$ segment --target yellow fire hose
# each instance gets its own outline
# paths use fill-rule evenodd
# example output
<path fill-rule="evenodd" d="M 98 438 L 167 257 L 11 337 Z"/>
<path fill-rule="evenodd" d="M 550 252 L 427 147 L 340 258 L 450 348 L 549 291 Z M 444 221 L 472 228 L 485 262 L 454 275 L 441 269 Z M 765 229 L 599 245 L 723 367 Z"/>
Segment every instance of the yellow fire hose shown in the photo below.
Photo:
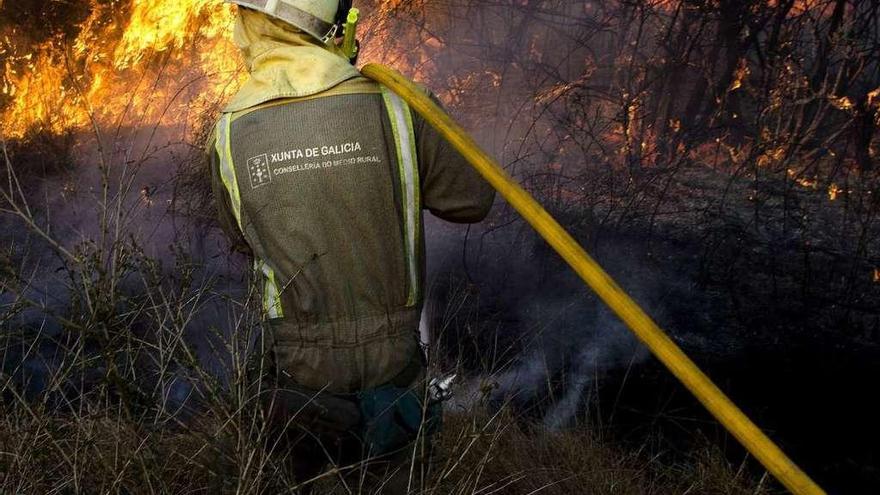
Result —
<path fill-rule="evenodd" d="M 696 365 L 545 210 L 532 196 L 521 187 L 488 155 L 481 149 L 471 137 L 417 87 L 398 72 L 377 64 L 369 64 L 362 68 L 362 74 L 392 89 L 445 137 L 508 202 L 563 258 L 654 354 L 691 392 L 740 443 L 772 473 L 788 490 L 797 495 L 813 495 L 826 493 L 784 454 Z"/>

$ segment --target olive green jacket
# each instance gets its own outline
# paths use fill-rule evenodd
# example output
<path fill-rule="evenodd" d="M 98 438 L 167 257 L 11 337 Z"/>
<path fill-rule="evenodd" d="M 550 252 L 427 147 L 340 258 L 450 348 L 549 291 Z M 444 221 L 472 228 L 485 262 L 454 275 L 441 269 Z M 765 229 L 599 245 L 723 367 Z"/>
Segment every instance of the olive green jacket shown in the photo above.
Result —
<path fill-rule="evenodd" d="M 337 392 L 349 392 L 382 385 L 398 375 L 418 353 L 418 327 L 423 299 L 424 255 L 423 208 L 449 222 L 478 222 L 486 216 L 494 199 L 494 191 L 438 133 L 404 105 L 405 112 L 395 113 L 390 94 L 366 78 L 355 77 L 324 91 L 303 97 L 270 100 L 253 107 L 224 113 L 209 146 L 212 182 L 221 224 L 235 246 L 252 254 L 262 279 L 264 304 L 272 333 L 277 364 L 303 386 Z M 407 173 L 404 157 L 409 147 L 414 153 L 413 172 Z"/>

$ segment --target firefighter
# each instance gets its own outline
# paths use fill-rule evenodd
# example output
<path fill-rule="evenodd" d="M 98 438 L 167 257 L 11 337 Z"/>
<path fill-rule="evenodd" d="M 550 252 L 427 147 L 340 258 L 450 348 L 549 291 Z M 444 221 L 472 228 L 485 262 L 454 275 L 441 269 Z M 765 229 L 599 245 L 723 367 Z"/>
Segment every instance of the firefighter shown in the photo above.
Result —
<path fill-rule="evenodd" d="M 356 464 L 369 468 L 344 482 L 383 483 L 381 493 L 405 492 L 417 441 L 436 428 L 436 407 L 424 399 L 425 362 L 417 335 L 424 294 L 425 262 L 423 209 L 446 221 L 469 224 L 483 220 L 493 203 L 494 191 L 441 136 L 389 90 L 362 76 L 339 47 L 340 26 L 351 6 L 350 0 L 226 0 L 238 5 L 233 37 L 243 55 L 250 77 L 221 113 L 208 146 L 213 187 L 222 226 L 235 248 L 250 254 L 261 286 L 270 364 L 258 372 L 270 391 L 262 394 L 273 430 L 287 437 L 294 469 L 300 481 L 311 479 L 332 463 L 343 468 Z"/>

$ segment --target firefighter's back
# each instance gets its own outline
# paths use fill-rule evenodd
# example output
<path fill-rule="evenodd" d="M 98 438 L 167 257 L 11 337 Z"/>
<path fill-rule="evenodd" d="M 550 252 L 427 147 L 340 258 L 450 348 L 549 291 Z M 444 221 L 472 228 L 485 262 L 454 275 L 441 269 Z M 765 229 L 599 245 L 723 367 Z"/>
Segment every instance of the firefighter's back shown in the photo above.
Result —
<path fill-rule="evenodd" d="M 330 389 L 344 391 L 385 384 L 418 352 L 414 330 L 418 324 L 420 304 L 417 288 L 421 275 L 420 263 L 413 263 L 422 250 L 421 235 L 416 231 L 421 222 L 416 156 L 406 155 L 415 147 L 410 110 L 400 122 L 378 84 L 356 77 L 328 91 L 305 98 L 274 100 L 253 108 L 224 116 L 218 129 L 221 160 L 231 162 L 239 194 L 241 228 L 264 278 L 264 297 L 281 366 L 297 371 L 296 381 L 319 389 L 327 386 L 326 369 L 338 371 Z"/>

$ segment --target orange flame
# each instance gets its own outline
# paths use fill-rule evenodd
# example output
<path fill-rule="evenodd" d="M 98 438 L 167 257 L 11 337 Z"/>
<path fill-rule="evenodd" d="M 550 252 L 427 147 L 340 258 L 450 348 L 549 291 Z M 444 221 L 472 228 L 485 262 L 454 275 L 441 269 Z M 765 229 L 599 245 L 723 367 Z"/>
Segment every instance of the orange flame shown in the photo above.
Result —
<path fill-rule="evenodd" d="M 79 27 L 79 34 L 70 42 L 52 39 L 35 48 L 14 46 L 0 74 L 0 95 L 11 100 L 0 115 L 0 131 L 5 137 L 20 138 L 33 129 L 59 133 L 94 123 L 118 125 L 128 122 L 134 125 L 177 122 L 193 111 L 216 105 L 226 92 L 233 90 L 240 63 L 231 39 L 232 7 L 213 0 L 133 0 L 125 22 L 117 23 L 114 19 L 125 18 L 114 11 L 118 7 L 94 0 L 90 15 Z M 218 84 L 224 79 L 234 84 Z"/>
<path fill-rule="evenodd" d="M 9 138 L 22 138 L 32 131 L 45 131 L 56 134 L 93 125 L 132 126 L 179 123 L 191 117 L 198 118 L 213 114 L 221 102 L 237 89 L 245 76 L 238 50 L 231 41 L 234 7 L 219 0 L 134 0 L 125 8 L 113 3 L 90 0 L 91 15 L 78 26 L 74 40 L 52 39 L 36 47 L 23 41 L 5 40 L 12 53 L 0 44 L 0 87 L 0 135 Z M 369 52 L 388 51 L 386 27 L 383 22 L 403 0 L 380 0 L 364 27 L 376 29 L 386 35 Z M 437 44 L 416 43 L 418 50 L 409 49 L 403 62 L 396 60 L 394 65 L 428 66 Z M 407 5 L 421 5 L 422 0 Z"/>

